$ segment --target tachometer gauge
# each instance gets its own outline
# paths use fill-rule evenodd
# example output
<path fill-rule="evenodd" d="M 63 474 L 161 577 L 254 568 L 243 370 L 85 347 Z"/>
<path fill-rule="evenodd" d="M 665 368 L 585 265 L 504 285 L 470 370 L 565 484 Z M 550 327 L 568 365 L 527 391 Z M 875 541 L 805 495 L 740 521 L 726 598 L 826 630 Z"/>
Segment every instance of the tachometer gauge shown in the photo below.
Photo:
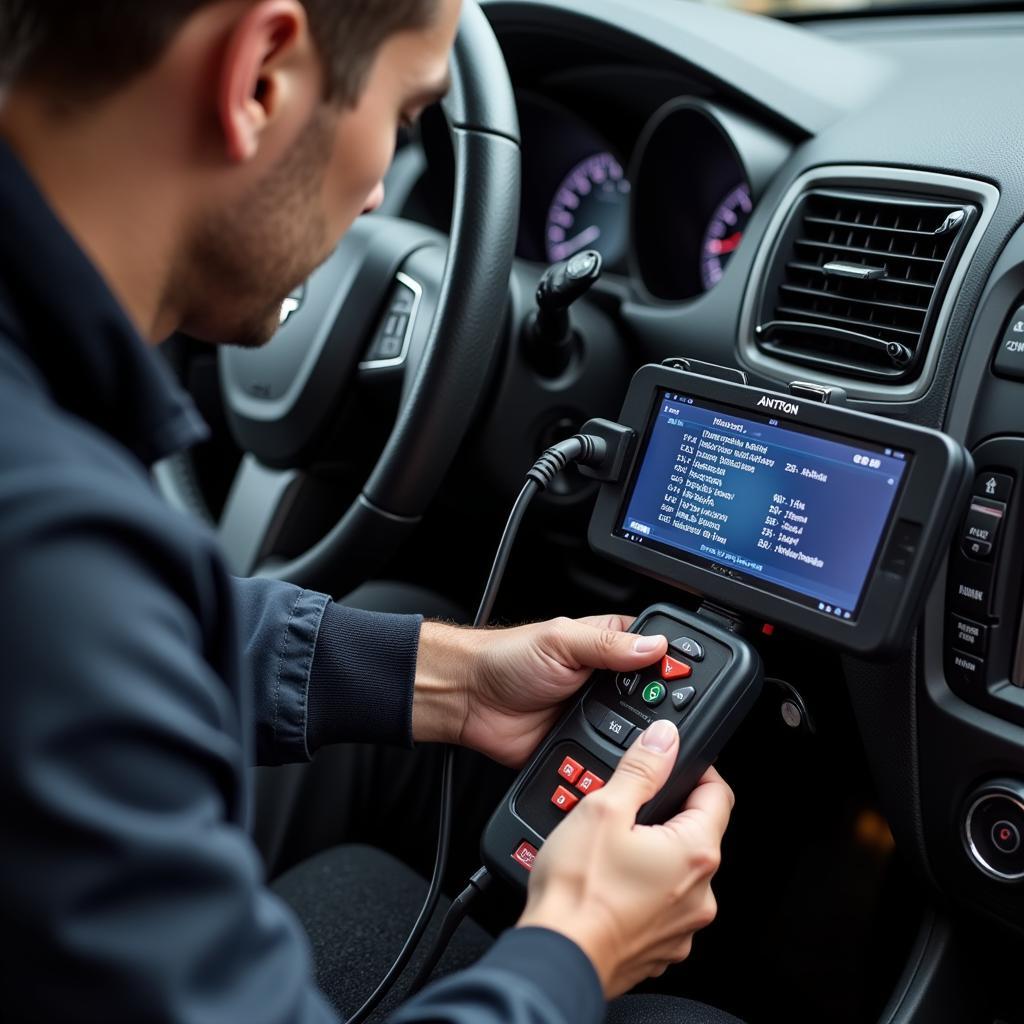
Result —
<path fill-rule="evenodd" d="M 556 192 L 548 213 L 545 235 L 546 256 L 551 263 L 559 262 L 584 249 L 598 249 L 607 263 L 613 267 L 625 257 L 629 227 L 628 197 L 630 185 L 619 162 L 610 153 L 604 152 L 586 158 L 570 170 Z"/>
<path fill-rule="evenodd" d="M 745 182 L 730 190 L 715 209 L 703 238 L 701 257 L 701 278 L 705 290 L 711 290 L 721 280 L 726 266 L 740 243 L 753 206 L 749 187 Z"/>

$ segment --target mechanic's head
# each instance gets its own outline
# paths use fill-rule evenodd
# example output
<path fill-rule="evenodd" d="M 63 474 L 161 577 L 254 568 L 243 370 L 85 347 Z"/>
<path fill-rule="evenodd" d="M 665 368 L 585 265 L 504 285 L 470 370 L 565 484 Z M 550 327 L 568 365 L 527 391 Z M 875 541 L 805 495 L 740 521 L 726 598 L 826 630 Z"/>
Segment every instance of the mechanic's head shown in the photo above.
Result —
<path fill-rule="evenodd" d="M 461 0 L 0 0 L 0 129 L 28 164 L 56 209 L 105 273 L 143 332 L 156 341 L 178 327 L 206 340 L 252 345 L 267 341 L 278 325 L 281 302 L 327 256 L 358 214 L 379 204 L 398 129 L 444 93 Z"/>

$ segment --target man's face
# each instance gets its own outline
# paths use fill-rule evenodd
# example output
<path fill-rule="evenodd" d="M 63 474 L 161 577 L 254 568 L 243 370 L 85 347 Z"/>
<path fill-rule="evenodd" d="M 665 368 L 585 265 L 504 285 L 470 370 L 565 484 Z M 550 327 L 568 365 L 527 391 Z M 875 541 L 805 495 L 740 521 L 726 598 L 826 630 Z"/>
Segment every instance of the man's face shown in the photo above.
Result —
<path fill-rule="evenodd" d="M 462 0 L 438 0 L 436 17 L 428 28 L 395 34 L 381 45 L 356 105 L 320 104 L 284 157 L 238 199 L 206 216 L 196 229 L 176 282 L 186 310 L 182 330 L 205 340 L 254 347 L 266 343 L 278 329 L 282 301 L 328 257 L 357 216 L 378 206 L 383 198 L 382 179 L 392 159 L 399 125 L 412 121 L 447 90 L 449 57 L 459 18 Z"/>

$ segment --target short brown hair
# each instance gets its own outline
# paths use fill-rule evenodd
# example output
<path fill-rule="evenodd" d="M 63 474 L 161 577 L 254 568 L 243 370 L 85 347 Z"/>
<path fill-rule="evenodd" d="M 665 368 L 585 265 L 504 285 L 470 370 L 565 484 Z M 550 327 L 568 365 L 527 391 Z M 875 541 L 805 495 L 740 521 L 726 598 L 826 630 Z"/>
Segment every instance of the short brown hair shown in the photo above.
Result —
<path fill-rule="evenodd" d="M 95 99 L 111 92 L 155 63 L 188 17 L 211 0 L 0 0 L 0 85 L 23 81 L 67 94 L 67 98 Z M 350 104 L 358 99 L 380 44 L 397 31 L 427 27 L 436 13 L 438 0 L 303 0 L 313 37 L 324 63 L 327 98 Z"/>

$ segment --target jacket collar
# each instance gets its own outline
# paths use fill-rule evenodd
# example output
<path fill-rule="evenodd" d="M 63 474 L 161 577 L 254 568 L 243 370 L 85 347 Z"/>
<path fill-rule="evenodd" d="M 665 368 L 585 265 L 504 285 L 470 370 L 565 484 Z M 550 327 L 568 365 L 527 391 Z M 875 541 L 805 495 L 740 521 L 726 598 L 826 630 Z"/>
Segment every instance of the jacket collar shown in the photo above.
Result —
<path fill-rule="evenodd" d="M 143 341 L 101 276 L 58 219 L 10 147 L 0 139 L 0 309 L 0 332 L 16 344 L 38 368 L 57 402 L 67 410 L 102 429 L 134 453 L 146 465 L 207 438 L 209 431 L 187 393 L 177 385 L 163 361 Z"/>

